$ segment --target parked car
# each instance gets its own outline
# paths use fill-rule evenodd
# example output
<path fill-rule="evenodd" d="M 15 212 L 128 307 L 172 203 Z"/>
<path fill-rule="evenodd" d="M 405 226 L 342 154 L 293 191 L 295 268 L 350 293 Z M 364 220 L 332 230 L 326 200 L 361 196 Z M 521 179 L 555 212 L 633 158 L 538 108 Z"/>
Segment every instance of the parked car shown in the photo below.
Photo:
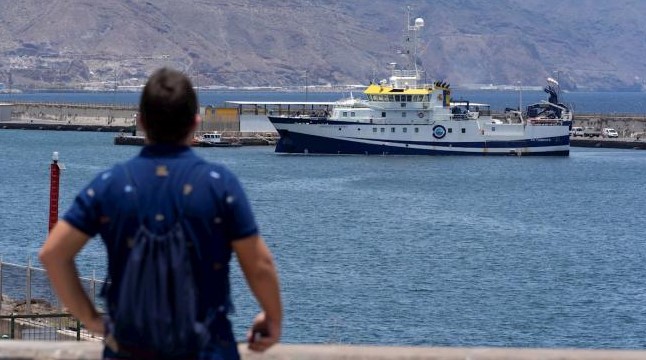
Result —
<path fill-rule="evenodd" d="M 583 127 L 572 127 L 569 132 L 570 136 L 574 137 L 579 136 L 583 137 L 584 135 L 584 131 Z"/>
<path fill-rule="evenodd" d="M 584 129 L 583 136 L 586 137 L 599 137 L 601 136 L 601 132 L 599 129 L 592 127 L 585 127 Z"/>
<path fill-rule="evenodd" d="M 611 128 L 604 128 L 602 131 L 602 136 L 608 138 L 615 138 L 619 137 L 619 135 L 615 129 Z"/>

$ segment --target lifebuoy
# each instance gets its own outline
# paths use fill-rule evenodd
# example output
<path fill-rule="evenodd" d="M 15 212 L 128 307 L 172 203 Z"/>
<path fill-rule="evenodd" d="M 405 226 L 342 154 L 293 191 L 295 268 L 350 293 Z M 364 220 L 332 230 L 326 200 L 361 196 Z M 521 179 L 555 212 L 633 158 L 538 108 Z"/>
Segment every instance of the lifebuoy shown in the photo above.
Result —
<path fill-rule="evenodd" d="M 441 125 L 437 125 L 433 127 L 432 132 L 433 137 L 437 139 L 442 139 L 447 133 L 445 127 Z"/>
<path fill-rule="evenodd" d="M 419 112 L 418 115 L 419 118 L 423 118 L 424 117 L 424 113 L 423 112 Z"/>

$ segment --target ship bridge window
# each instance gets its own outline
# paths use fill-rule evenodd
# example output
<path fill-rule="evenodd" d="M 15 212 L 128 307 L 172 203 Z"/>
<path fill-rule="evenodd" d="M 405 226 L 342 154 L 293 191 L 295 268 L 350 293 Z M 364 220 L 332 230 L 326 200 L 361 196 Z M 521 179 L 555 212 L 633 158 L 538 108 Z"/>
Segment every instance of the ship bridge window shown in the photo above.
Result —
<path fill-rule="evenodd" d="M 399 102 L 402 101 L 401 98 L 401 97 L 402 96 L 398 95 L 393 96 L 395 97 L 395 102 Z"/>
<path fill-rule="evenodd" d="M 463 134 L 466 133 L 466 129 L 465 128 L 461 128 L 461 131 Z"/>
<path fill-rule="evenodd" d="M 412 95 L 406 95 L 406 100 L 407 102 L 411 102 L 412 100 Z"/>
<path fill-rule="evenodd" d="M 373 132 L 377 133 L 375 132 L 377 132 L 377 128 L 375 127 L 373 127 Z"/>
<path fill-rule="evenodd" d="M 381 117 L 386 117 L 386 112 L 382 112 L 381 115 Z"/>
<path fill-rule="evenodd" d="M 403 128 L 402 131 L 405 133 L 407 133 L 407 128 Z"/>
<path fill-rule="evenodd" d="M 351 117 L 355 117 L 355 112 L 351 112 L 350 115 Z"/>
<path fill-rule="evenodd" d="M 402 109 L 404 107 L 406 107 L 406 103 L 403 103 L 402 101 L 401 105 Z"/>
<path fill-rule="evenodd" d="M 347 117 L 348 116 L 348 112 L 343 112 L 343 117 Z"/>

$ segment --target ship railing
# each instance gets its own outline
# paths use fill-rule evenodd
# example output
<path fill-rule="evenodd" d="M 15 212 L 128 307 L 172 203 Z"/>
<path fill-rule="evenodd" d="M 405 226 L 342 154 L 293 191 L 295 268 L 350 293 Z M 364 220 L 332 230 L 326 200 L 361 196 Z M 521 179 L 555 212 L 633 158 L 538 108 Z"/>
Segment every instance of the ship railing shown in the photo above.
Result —
<path fill-rule="evenodd" d="M 419 72 L 416 70 L 392 70 L 392 76 L 395 77 L 406 77 L 419 78 Z"/>
<path fill-rule="evenodd" d="M 527 123 L 534 125 L 545 126 L 559 126 L 563 125 L 563 120 L 561 119 L 548 119 L 535 118 L 531 119 L 527 119 Z"/>

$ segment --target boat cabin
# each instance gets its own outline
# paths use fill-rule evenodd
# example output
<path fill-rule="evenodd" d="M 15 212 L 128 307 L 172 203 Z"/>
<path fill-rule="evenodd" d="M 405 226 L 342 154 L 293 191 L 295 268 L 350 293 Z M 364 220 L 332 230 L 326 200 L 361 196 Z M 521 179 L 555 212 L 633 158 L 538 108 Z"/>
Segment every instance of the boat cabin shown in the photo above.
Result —
<path fill-rule="evenodd" d="M 477 119 L 482 116 L 491 116 L 491 110 L 489 104 L 477 103 L 472 103 L 468 101 L 454 101 L 456 102 L 451 102 L 450 107 L 453 120 L 462 120 Z"/>
<path fill-rule="evenodd" d="M 206 133 L 202 135 L 202 140 L 208 142 L 213 143 L 217 143 L 221 142 L 221 134 L 216 132 L 212 132 L 210 133 Z"/>

